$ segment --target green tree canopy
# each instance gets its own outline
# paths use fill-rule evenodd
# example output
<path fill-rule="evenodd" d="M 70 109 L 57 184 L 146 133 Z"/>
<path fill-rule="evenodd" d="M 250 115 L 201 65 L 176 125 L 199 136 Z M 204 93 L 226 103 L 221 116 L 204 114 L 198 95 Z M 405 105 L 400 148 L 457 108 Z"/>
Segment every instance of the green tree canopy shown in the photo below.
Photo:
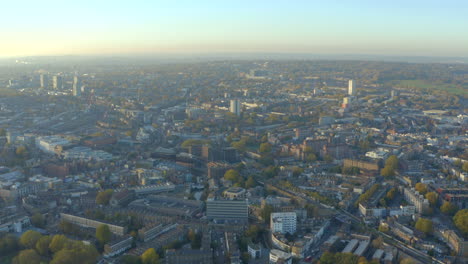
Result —
<path fill-rule="evenodd" d="M 398 159 L 396 155 L 392 155 L 388 157 L 385 162 L 385 167 L 388 167 L 393 170 L 397 170 L 398 168 Z"/>
<path fill-rule="evenodd" d="M 437 202 L 438 197 L 437 193 L 433 192 L 429 192 L 425 194 L 425 197 L 429 202 L 431 206 L 435 206 Z"/>
<path fill-rule="evenodd" d="M 48 236 L 43 236 L 37 241 L 35 247 L 37 252 L 42 256 L 48 256 L 50 252 L 49 251 L 49 246 L 52 240 L 52 237 Z"/>
<path fill-rule="evenodd" d="M 468 172 L 468 162 L 464 162 L 462 166 L 462 168 L 464 172 Z"/>
<path fill-rule="evenodd" d="M 27 249 L 21 251 L 18 256 L 17 256 L 13 259 L 13 263 L 18 264 L 38 264 L 41 262 L 41 258 L 34 249 Z"/>
<path fill-rule="evenodd" d="M 272 145 L 269 143 L 268 142 L 260 144 L 259 151 L 261 153 L 268 153 L 272 151 Z"/>
<path fill-rule="evenodd" d="M 96 239 L 103 245 L 110 241 L 112 234 L 110 230 L 108 225 L 102 224 L 96 228 Z"/>
<path fill-rule="evenodd" d="M 246 182 L 245 183 L 245 188 L 250 189 L 248 188 L 252 188 L 256 186 L 256 182 L 254 178 L 252 177 L 254 176 L 249 176 Z"/>
<path fill-rule="evenodd" d="M 24 247 L 29 249 L 34 248 L 37 242 L 42 236 L 39 232 L 31 230 L 27 230 L 20 238 L 20 244 Z"/>
<path fill-rule="evenodd" d="M 453 218 L 454 223 L 455 225 L 466 238 L 468 235 L 468 209 L 464 209 L 459 211 L 458 211 Z"/>
<path fill-rule="evenodd" d="M 430 219 L 420 218 L 419 218 L 416 223 L 415 228 L 420 231 L 426 234 L 431 234 L 433 231 L 433 224 L 431 220 Z"/>
<path fill-rule="evenodd" d="M 457 206 L 447 201 L 444 201 L 440 208 L 441 212 L 447 215 L 454 215 L 457 211 L 458 210 Z"/>
<path fill-rule="evenodd" d="M 108 189 L 103 191 L 98 192 L 97 196 L 96 197 L 96 203 L 98 204 L 105 205 L 109 204 L 109 202 L 112 196 L 113 192 L 113 190 L 112 189 Z"/>
<path fill-rule="evenodd" d="M 121 261 L 121 263 L 126 264 L 139 264 L 141 263 L 141 259 L 137 256 L 129 255 L 125 255 L 120 259 Z"/>
<path fill-rule="evenodd" d="M 34 226 L 39 228 L 43 228 L 45 224 L 45 219 L 43 215 L 39 213 L 35 213 L 31 218 L 31 222 Z"/>
<path fill-rule="evenodd" d="M 418 183 L 416 183 L 415 188 L 415 190 L 419 192 L 419 193 L 423 195 L 427 193 L 428 189 L 427 191 L 427 185 L 420 182 Z"/>
<path fill-rule="evenodd" d="M 14 236 L 10 234 L 5 234 L 7 235 L 3 235 L 0 239 L 0 255 L 6 255 L 17 250 L 19 248 L 19 244 L 18 239 Z"/>
<path fill-rule="evenodd" d="M 69 243 L 69 239 L 64 235 L 54 235 L 52 238 L 51 242 L 49 245 L 49 249 L 54 253 L 55 253 L 66 247 Z"/>
<path fill-rule="evenodd" d="M 144 252 L 141 256 L 142 263 L 145 264 L 158 264 L 159 262 L 159 256 L 156 252 L 154 248 L 150 248 Z"/>
<path fill-rule="evenodd" d="M 226 180 L 229 180 L 233 182 L 237 182 L 240 176 L 239 172 L 233 169 L 228 170 L 224 175 L 224 179 Z"/>

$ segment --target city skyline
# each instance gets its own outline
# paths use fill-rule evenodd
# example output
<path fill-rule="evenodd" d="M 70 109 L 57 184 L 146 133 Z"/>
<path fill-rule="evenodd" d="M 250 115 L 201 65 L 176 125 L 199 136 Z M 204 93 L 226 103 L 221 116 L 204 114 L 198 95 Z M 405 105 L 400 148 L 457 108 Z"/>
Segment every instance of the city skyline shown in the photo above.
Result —
<path fill-rule="evenodd" d="M 0 29 L 3 34 L 3 40 L 0 44 L 0 57 L 55 55 L 171 54 L 248 53 L 289 53 L 334 54 L 360 54 L 402 56 L 445 56 L 468 57 L 468 36 L 465 31 L 468 26 L 467 12 L 468 4 L 462 1 L 423 1 L 380 3 L 369 1 L 351 2 L 335 1 L 321 3 L 314 1 L 273 1 L 219 3 L 214 1 L 179 1 L 175 3 L 157 1 L 150 3 L 146 1 L 135 1 L 130 4 L 123 1 L 100 1 L 95 3 L 91 1 L 65 2 L 52 0 L 39 2 L 27 1 L 3 3 L 6 11 L 0 19 Z"/>

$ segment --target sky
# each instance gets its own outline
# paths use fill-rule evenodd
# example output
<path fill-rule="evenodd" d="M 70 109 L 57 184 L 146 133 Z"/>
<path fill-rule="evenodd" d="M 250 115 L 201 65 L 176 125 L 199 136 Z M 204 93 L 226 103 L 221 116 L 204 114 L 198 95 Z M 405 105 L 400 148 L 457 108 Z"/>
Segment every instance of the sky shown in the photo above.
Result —
<path fill-rule="evenodd" d="M 249 53 L 298 53 L 321 54 L 369 54 L 399 56 L 441 56 L 468 57 L 468 0 L 394 0 L 390 1 L 368 0 L 186 0 L 40 0 L 3 0 L 1 4 L 0 27 L 0 57 L 59 55 L 170 54 Z"/>

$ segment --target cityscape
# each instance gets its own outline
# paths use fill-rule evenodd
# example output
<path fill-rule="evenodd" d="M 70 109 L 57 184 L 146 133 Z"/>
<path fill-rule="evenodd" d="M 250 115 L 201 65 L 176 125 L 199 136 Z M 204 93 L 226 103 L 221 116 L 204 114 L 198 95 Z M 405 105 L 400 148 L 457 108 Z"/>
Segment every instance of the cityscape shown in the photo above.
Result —
<path fill-rule="evenodd" d="M 0 45 L 0 263 L 27 264 L 99 263 L 104 264 L 294 264 L 373 264 L 468 263 L 468 50 L 446 47 L 447 53 L 378 53 L 290 51 L 268 49 L 250 52 L 235 50 L 192 51 L 185 53 L 128 53 L 114 50 L 109 54 L 68 50 L 47 54 L 33 48 L 22 50 Z M 188 34 L 187 45 L 196 43 Z"/>

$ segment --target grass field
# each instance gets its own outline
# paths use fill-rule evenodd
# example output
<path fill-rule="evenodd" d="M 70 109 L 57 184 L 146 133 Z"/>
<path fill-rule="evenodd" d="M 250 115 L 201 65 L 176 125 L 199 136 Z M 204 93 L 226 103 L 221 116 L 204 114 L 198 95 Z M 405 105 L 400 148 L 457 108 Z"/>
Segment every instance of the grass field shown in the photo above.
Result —
<path fill-rule="evenodd" d="M 405 88 L 418 88 L 434 90 L 443 90 L 448 92 L 449 93 L 459 95 L 467 96 L 468 92 L 468 83 L 464 86 L 460 87 L 450 84 L 444 84 L 430 83 L 429 81 L 421 80 L 399 80 L 401 81 L 397 81 L 394 85 L 398 87 L 399 86 Z"/>

